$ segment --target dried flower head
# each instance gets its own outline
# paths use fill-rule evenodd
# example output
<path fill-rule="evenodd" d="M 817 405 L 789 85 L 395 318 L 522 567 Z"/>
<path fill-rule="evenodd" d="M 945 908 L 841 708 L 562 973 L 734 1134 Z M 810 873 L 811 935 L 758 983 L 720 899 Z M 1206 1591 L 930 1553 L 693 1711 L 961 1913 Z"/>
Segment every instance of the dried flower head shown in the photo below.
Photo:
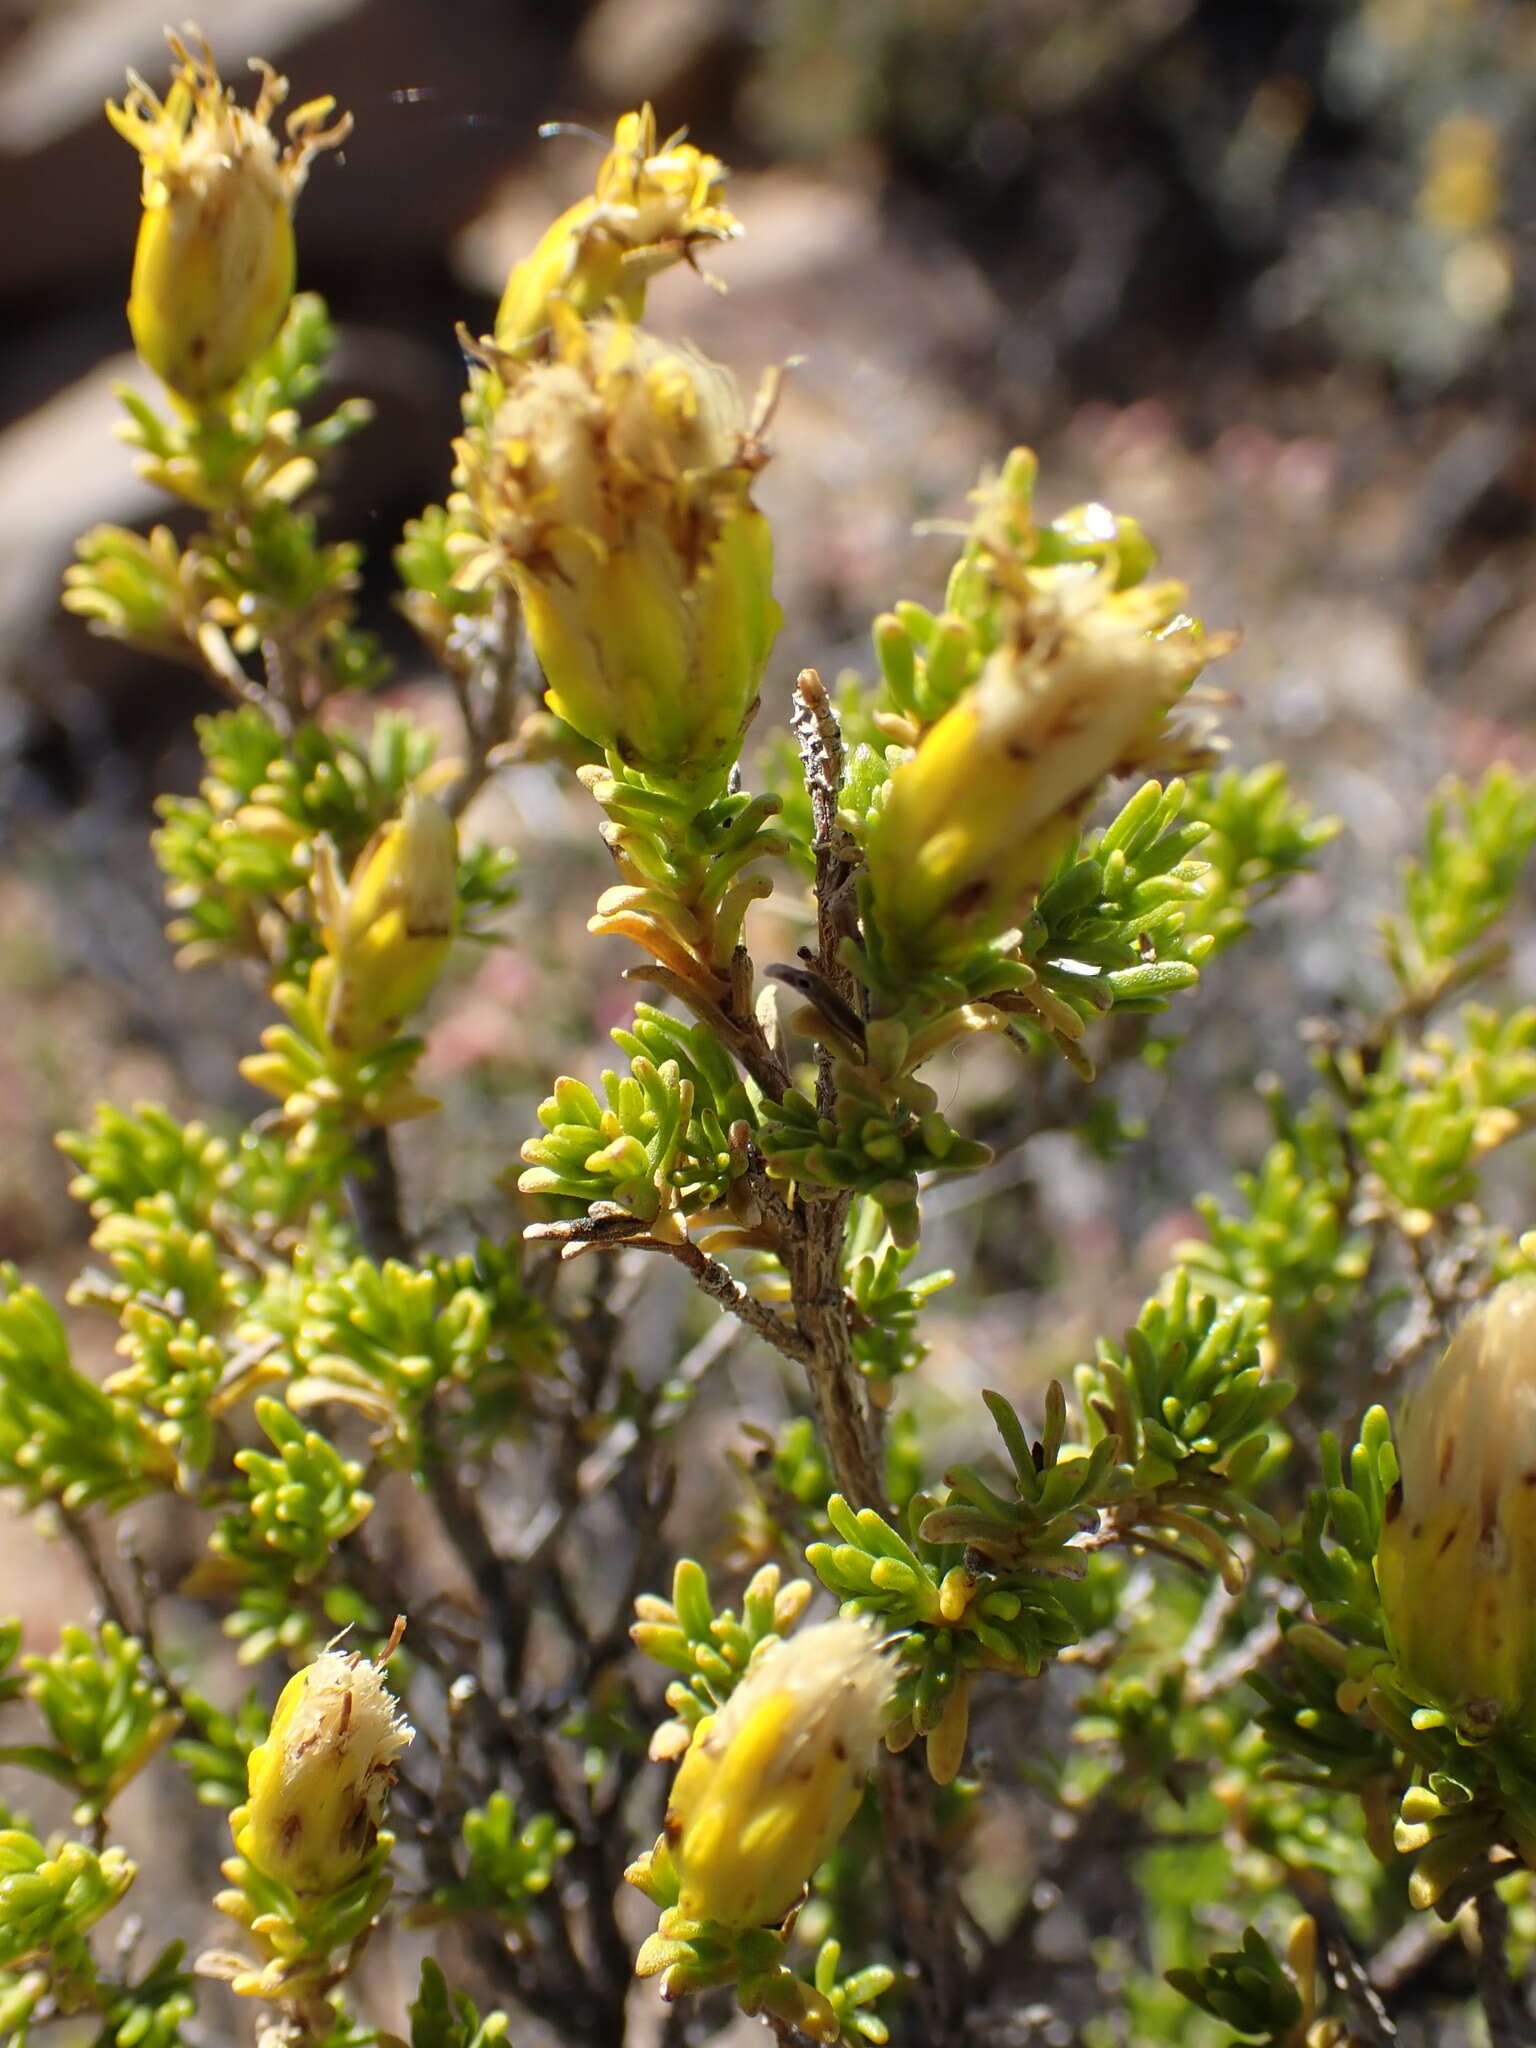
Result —
<path fill-rule="evenodd" d="M 854 1815 L 870 1770 L 895 1682 L 894 1669 L 868 1624 L 838 1618 L 768 1642 L 719 1713 L 701 1722 L 675 1778 L 665 1829 L 680 1883 L 678 1905 L 683 1917 L 741 1929 L 781 1922 Z"/>
<path fill-rule="evenodd" d="M 562 214 L 544 234 L 533 253 L 512 270 L 496 318 L 494 336 L 499 348 L 515 352 L 550 326 L 550 302 L 557 296 L 584 318 L 599 314 L 612 304 L 629 319 L 639 319 L 649 279 L 678 261 L 690 259 L 698 243 L 726 240 L 740 233 L 738 221 L 718 199 L 727 174 L 723 163 L 685 143 L 681 131 L 658 146 L 655 115 L 649 105 L 619 117 L 612 146 L 601 162 L 593 191 Z"/>
<path fill-rule="evenodd" d="M 1409 1407 L 1396 1435 L 1401 1481 L 1388 1506 L 1377 1562 L 1378 1581 L 1400 1671 L 1412 1689 L 1480 1730 L 1508 1720 L 1529 1724 L 1536 1705 L 1536 1644 L 1530 1624 L 1536 1601 L 1536 1284 L 1512 1281 L 1469 1316 Z"/>
<path fill-rule="evenodd" d="M 292 296 L 295 266 L 292 208 L 316 152 L 338 146 L 350 131 L 350 115 L 335 116 L 332 98 L 315 98 L 286 118 L 287 145 L 280 148 L 270 122 L 288 92 L 287 82 L 261 59 L 250 60 L 261 80 L 254 106 L 243 108 L 223 83 L 207 44 L 189 29 L 187 40 L 167 35 L 177 68 L 163 101 L 132 71 L 122 104 L 106 103 L 108 119 L 142 157 L 142 209 L 128 310 L 135 345 L 142 358 L 178 396 L 197 408 L 229 392 L 277 332 Z"/>
<path fill-rule="evenodd" d="M 248 1761 L 249 1802 L 230 1818 L 237 1850 L 260 1872 L 306 1894 L 338 1892 L 361 1873 L 377 1838 L 397 1758 L 414 1736 L 386 1685 L 383 1668 L 360 1654 L 329 1649 L 289 1681 L 279 1698 L 267 1739 L 252 1751 Z"/>

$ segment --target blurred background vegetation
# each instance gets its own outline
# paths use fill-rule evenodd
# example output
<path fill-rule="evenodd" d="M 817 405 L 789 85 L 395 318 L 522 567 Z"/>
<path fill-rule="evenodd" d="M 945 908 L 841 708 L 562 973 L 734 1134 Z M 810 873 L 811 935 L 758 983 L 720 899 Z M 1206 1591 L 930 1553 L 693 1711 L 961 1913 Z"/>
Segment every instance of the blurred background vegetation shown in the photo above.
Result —
<path fill-rule="evenodd" d="M 1536 655 L 1531 204 L 1536 181 L 1536 5 L 1529 0 L 562 0 L 202 0 L 198 17 L 232 77 L 248 49 L 357 115 L 345 156 L 317 165 L 299 219 L 301 283 L 325 293 L 341 332 L 337 379 L 378 408 L 329 480 L 328 525 L 369 547 L 369 619 L 398 662 L 381 698 L 454 728 L 390 599 L 389 553 L 404 520 L 443 495 L 464 372 L 454 322 L 485 331 L 509 265 L 591 173 L 595 142 L 534 133 L 550 117 L 603 130 L 642 98 L 729 164 L 747 239 L 717 255 L 724 296 L 679 272 L 656 288 L 651 315 L 742 373 L 795 356 L 760 497 L 777 526 L 785 634 L 771 673 L 783 707 L 798 666 L 869 668 L 868 619 L 899 594 L 933 600 L 952 544 L 922 522 L 956 517 L 977 469 L 1022 439 L 1039 450 L 1055 509 L 1092 496 L 1144 521 L 1208 621 L 1241 627 L 1243 648 L 1223 669 L 1238 760 L 1287 759 L 1300 792 L 1348 827 L 1314 875 L 1262 912 L 1264 936 L 1178 1013 L 1181 1056 L 1117 1078 L 1121 1117 L 1150 1129 L 1111 1160 L 1040 1124 L 1006 1050 L 972 1052 L 949 1086 L 999 1156 L 988 1172 L 930 1201 L 924 1259 L 961 1275 L 933 1307 L 933 1440 L 986 1383 L 1025 1400 L 1097 1331 L 1127 1320 L 1194 1219 L 1192 1198 L 1254 1160 L 1269 1135 L 1255 1077 L 1304 1069 L 1303 1020 L 1323 1006 L 1380 996 L 1372 933 L 1435 780 L 1503 757 L 1536 767 L 1529 688 Z M 137 167 L 99 111 L 129 64 L 161 77 L 163 0 L 0 0 L 0 916 L 0 1248 L 61 1296 L 87 1234 L 51 1134 L 107 1098 L 165 1100 L 178 1115 L 250 1106 L 231 1053 L 254 1039 L 250 992 L 219 972 L 173 974 L 147 842 L 154 795 L 195 783 L 191 715 L 213 705 L 204 683 L 87 636 L 56 604 L 74 536 L 97 520 L 148 521 L 153 502 L 110 439 L 113 381 L 137 378 L 122 313 L 137 214 Z M 585 795 L 555 768 L 528 768 L 484 794 L 474 824 L 519 849 L 522 888 L 500 948 L 465 949 L 436 1008 L 427 1071 L 445 1112 L 404 1135 L 404 1170 L 426 1236 L 508 1225 L 503 1177 L 555 1071 L 595 1075 L 626 1002 L 618 942 L 577 941 L 606 864 Z M 717 1455 L 684 1461 L 684 1524 L 717 1531 L 738 1501 L 726 1461 L 784 1413 L 770 1368 L 755 1357 L 689 1425 Z M 684 1286 L 647 1274 L 644 1294 L 617 1280 L 629 1368 L 654 1377 L 700 1329 Z M 63 1555 L 6 1524 L 2 1605 L 42 1623 L 85 1602 Z M 1536 988 L 1536 926 L 1516 932 L 1516 992 Z M 76 1357 L 104 1359 L 107 1323 L 83 1321 Z"/>

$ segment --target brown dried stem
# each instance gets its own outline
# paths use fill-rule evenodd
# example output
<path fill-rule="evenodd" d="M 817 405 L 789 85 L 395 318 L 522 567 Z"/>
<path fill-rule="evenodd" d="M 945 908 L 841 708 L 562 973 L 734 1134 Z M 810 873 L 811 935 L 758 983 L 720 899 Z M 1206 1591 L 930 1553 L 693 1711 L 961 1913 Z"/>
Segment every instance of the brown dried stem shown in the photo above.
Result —
<path fill-rule="evenodd" d="M 663 1254 L 683 1265 L 704 1294 L 795 1363 L 811 1365 L 810 1339 L 798 1327 L 749 1292 L 725 1267 L 690 1239 L 658 1236 L 625 1212 L 599 1205 L 585 1218 L 529 1226 L 524 1233 L 527 1239 L 560 1242 L 564 1259 L 601 1247 L 618 1247 Z"/>
<path fill-rule="evenodd" d="M 807 1366 L 822 1432 L 839 1486 L 857 1507 L 883 1507 L 885 1493 L 875 1433 L 853 1352 L 842 1272 L 842 1257 L 851 1193 L 817 1192 L 798 1196 L 793 1210 L 795 1225 L 785 1256 L 798 1323 L 808 1346 Z M 843 743 L 833 707 L 817 672 L 807 668 L 797 679 L 791 715 L 812 808 L 818 945 L 814 965 L 836 998 L 861 1015 L 861 991 L 842 957 L 842 941 L 849 929 L 849 893 L 855 869 L 854 850 L 838 813 L 843 771 Z M 828 1116 L 834 1107 L 835 1088 L 830 1057 L 819 1053 L 818 1109 Z"/>
<path fill-rule="evenodd" d="M 843 1273 L 843 1252 L 851 1194 L 801 1191 L 794 1202 L 783 1254 L 799 1328 L 808 1348 L 806 1366 L 828 1460 L 839 1488 L 856 1506 L 886 1507 L 878 1440 L 855 1357 Z M 966 1981 L 953 1878 L 937 1838 L 932 1787 L 915 1750 L 885 1759 L 882 1780 L 885 1866 L 904 1950 L 917 1972 L 916 1997 L 923 2039 L 932 2048 L 962 2041 Z M 842 941 L 851 928 L 851 887 L 856 868 L 854 849 L 838 815 L 844 755 L 835 713 L 817 673 L 806 669 L 797 680 L 792 716 L 812 808 L 818 945 L 813 965 L 835 997 L 862 1017 L 862 992 L 842 957 Z M 823 1052 L 819 1057 L 818 1106 L 825 1116 L 836 1108 L 832 1060 Z"/>

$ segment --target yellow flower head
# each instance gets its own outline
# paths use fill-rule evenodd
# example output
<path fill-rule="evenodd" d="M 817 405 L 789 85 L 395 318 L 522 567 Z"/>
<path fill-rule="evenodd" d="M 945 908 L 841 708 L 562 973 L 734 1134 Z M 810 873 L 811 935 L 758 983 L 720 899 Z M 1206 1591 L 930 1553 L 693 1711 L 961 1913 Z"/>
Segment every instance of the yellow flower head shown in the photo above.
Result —
<path fill-rule="evenodd" d="M 768 1642 L 719 1713 L 700 1723 L 674 1781 L 665 1832 L 679 1880 L 678 1910 L 684 1918 L 740 1929 L 781 1923 L 854 1815 L 870 1770 L 895 1682 L 895 1669 L 866 1623 L 838 1618 Z"/>
<path fill-rule="evenodd" d="M 358 1654 L 328 1650 L 288 1682 L 278 1700 L 267 1739 L 251 1752 L 248 1762 L 249 1802 L 230 1817 L 236 1848 L 260 1872 L 306 1894 L 338 1892 L 362 1873 L 379 1832 L 397 1758 L 414 1736 L 386 1685 L 381 1667 Z"/>
<path fill-rule="evenodd" d="M 1128 772 L 1164 751 L 1167 713 L 1224 642 L 1212 642 L 1182 609 L 1187 593 L 1179 583 L 1136 581 L 1153 557 L 1136 528 L 1125 547 L 1106 544 L 1096 559 L 1034 560 L 1040 536 L 994 493 L 983 492 L 973 532 L 996 597 L 997 639 L 974 680 L 920 738 L 914 752 L 893 770 L 886 801 L 870 826 L 865 849 L 874 918 L 884 939 L 907 964 L 937 965 L 1019 922 L 1108 776 Z"/>
<path fill-rule="evenodd" d="M 142 209 L 128 311 L 137 352 L 177 395 L 195 408 L 217 400 L 232 388 L 278 331 L 292 295 L 296 267 L 291 210 L 315 153 L 339 145 L 350 131 L 350 115 L 335 117 L 331 98 L 311 100 L 287 116 L 287 146 L 280 148 L 269 122 L 287 94 L 287 82 L 261 59 L 250 60 L 261 81 L 253 108 L 240 107 L 220 77 L 210 49 L 189 30 L 189 41 L 168 35 L 177 70 L 163 102 L 135 72 L 121 106 L 107 102 L 107 117 L 142 157 Z"/>
<path fill-rule="evenodd" d="M 447 957 L 457 909 L 457 834 L 452 818 L 439 800 L 414 790 L 407 796 L 400 816 L 376 832 L 357 861 L 349 882 L 342 884 L 329 841 L 317 843 L 313 890 L 322 922 L 320 935 L 333 971 L 326 1016 L 327 1033 L 335 1046 L 360 1051 L 391 1035 L 428 995 Z"/>
<path fill-rule="evenodd" d="M 1396 1440 L 1402 1484 L 1390 1501 L 1377 1561 L 1378 1582 L 1399 1668 L 1412 1690 L 1483 1732 L 1500 1722 L 1536 1725 L 1536 1640 L 1530 1621 L 1536 1606 L 1536 1284 L 1512 1281 L 1468 1317 L 1404 1415 Z"/>
<path fill-rule="evenodd" d="M 614 302 L 626 318 L 640 318 L 647 281 L 679 260 L 690 260 L 698 243 L 730 239 L 740 232 L 739 223 L 718 198 L 728 172 L 720 161 L 683 142 L 681 132 L 658 146 L 654 111 L 648 105 L 619 119 L 612 147 L 601 161 L 593 192 L 568 209 L 548 229 L 531 255 L 512 270 L 496 317 L 494 337 L 499 348 L 515 352 L 551 325 L 550 301 L 558 295 L 583 318 L 598 314 Z"/>
<path fill-rule="evenodd" d="M 462 476 L 489 545 L 462 573 L 467 582 L 508 573 L 521 598 L 529 634 L 547 681 L 549 707 L 588 740 L 648 774 L 695 779 L 725 774 L 752 709 L 780 615 L 771 595 L 771 536 L 749 496 L 752 479 L 767 457 L 731 374 L 684 345 L 665 342 L 623 321 L 582 322 L 558 303 L 554 310 L 555 358 L 521 366 L 499 357 L 511 386 L 486 435 L 470 435 L 458 444 Z"/>

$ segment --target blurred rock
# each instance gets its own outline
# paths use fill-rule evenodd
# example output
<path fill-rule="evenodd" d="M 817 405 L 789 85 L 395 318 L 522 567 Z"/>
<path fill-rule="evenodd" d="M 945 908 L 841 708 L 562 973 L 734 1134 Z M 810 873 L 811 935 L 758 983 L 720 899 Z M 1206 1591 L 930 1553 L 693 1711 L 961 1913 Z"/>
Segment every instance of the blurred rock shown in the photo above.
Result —
<path fill-rule="evenodd" d="M 617 106 L 649 100 L 656 104 L 663 133 L 680 117 L 664 103 L 669 99 L 693 99 L 698 75 L 732 33 L 731 11 L 722 0 L 597 0 L 575 45 L 577 58 L 594 93 Z"/>
<path fill-rule="evenodd" d="M 52 5 L 35 10 L 8 53 L 5 75 L 0 80 L 0 152 L 21 157 L 69 134 L 99 114 L 104 89 L 116 96 L 129 66 L 151 78 L 165 63 L 165 8 L 161 0 L 52 0 Z M 357 0 L 200 0 L 196 22 L 218 51 L 259 50 L 274 60 L 303 36 L 353 11 Z"/>

